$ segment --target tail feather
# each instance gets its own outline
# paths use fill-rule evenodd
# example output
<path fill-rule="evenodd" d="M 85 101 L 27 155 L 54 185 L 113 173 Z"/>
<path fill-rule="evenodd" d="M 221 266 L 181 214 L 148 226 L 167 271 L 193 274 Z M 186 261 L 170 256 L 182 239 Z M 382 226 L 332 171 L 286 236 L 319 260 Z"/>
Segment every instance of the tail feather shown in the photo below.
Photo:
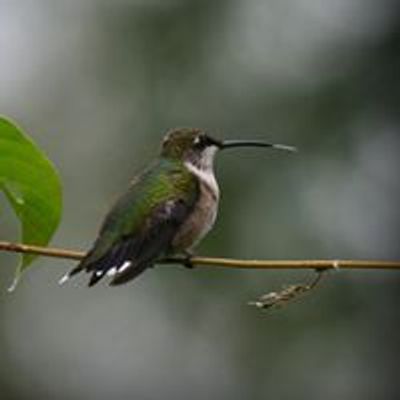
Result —
<path fill-rule="evenodd" d="M 63 285 L 68 281 L 75 275 L 82 271 L 84 268 L 83 266 L 82 268 L 82 263 L 79 263 L 74 269 L 63 275 L 59 281 L 59 285 Z"/>
<path fill-rule="evenodd" d="M 131 258 L 134 251 L 135 242 L 131 240 L 126 240 L 115 246 L 107 253 L 102 257 L 96 259 L 96 255 L 95 248 L 90 252 L 85 257 L 76 267 L 67 274 L 63 276 L 59 282 L 60 284 L 64 284 L 66 282 L 72 277 L 82 271 L 85 271 L 92 274 L 88 284 L 89 287 L 93 286 L 99 281 L 111 270 L 116 273 L 123 268 L 124 264 Z"/>
<path fill-rule="evenodd" d="M 143 272 L 148 268 L 152 266 L 152 262 L 143 262 L 141 263 L 131 264 L 126 270 L 117 272 L 114 277 L 110 283 L 110 286 L 117 286 L 126 283 L 131 280 L 135 278 Z"/>
<path fill-rule="evenodd" d="M 88 286 L 91 287 L 93 286 L 99 281 L 103 278 L 106 273 L 106 271 L 104 270 L 96 270 L 94 271 L 93 271 L 89 281 Z"/>

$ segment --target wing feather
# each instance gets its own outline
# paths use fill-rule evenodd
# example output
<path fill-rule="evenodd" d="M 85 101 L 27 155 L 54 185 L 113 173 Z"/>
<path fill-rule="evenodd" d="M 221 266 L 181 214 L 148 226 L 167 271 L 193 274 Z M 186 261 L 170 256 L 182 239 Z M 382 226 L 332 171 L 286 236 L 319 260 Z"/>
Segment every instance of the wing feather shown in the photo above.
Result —
<path fill-rule="evenodd" d="M 130 254 L 129 260 L 131 263 L 128 268 L 118 269 L 110 284 L 113 285 L 119 285 L 127 282 L 133 279 L 147 268 L 153 265 L 154 261 L 162 255 L 168 252 L 172 241 L 176 233 L 190 211 L 190 207 L 180 199 L 176 201 L 169 201 L 160 206 L 150 218 L 149 223 L 150 226 L 146 229 L 146 233 L 142 235 L 135 252 Z"/>

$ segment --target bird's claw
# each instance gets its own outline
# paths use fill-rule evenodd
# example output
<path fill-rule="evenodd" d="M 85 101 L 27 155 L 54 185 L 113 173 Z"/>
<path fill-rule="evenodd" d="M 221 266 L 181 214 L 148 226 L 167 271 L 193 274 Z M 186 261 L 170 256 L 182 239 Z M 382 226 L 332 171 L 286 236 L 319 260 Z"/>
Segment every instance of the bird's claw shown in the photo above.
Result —
<path fill-rule="evenodd" d="M 194 268 L 194 265 L 192 261 L 193 255 L 194 254 L 189 253 L 185 253 L 182 263 L 185 268 L 192 269 Z"/>

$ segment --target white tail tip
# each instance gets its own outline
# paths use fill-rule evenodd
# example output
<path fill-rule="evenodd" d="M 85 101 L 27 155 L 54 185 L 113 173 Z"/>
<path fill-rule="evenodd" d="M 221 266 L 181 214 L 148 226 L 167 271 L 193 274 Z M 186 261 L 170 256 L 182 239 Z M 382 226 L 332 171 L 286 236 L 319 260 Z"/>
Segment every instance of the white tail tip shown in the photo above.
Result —
<path fill-rule="evenodd" d="M 111 277 L 115 275 L 118 271 L 116 267 L 113 267 L 107 271 L 107 276 Z"/>
<path fill-rule="evenodd" d="M 120 268 L 119 268 L 117 272 L 120 273 L 121 273 L 130 267 L 132 263 L 131 261 L 124 261 L 124 262 Z"/>
<path fill-rule="evenodd" d="M 60 279 L 58 283 L 59 283 L 60 286 L 64 285 L 69 279 L 70 277 L 68 272 L 67 274 L 66 274 Z"/>

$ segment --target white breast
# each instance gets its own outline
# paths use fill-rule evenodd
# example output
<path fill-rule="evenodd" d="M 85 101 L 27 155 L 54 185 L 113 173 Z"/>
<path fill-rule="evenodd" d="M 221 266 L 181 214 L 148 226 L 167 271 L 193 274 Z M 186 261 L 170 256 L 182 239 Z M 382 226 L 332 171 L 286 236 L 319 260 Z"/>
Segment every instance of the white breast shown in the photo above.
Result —
<path fill-rule="evenodd" d="M 212 169 L 202 170 L 190 163 L 185 164 L 189 171 L 193 173 L 200 181 L 200 191 L 199 198 L 191 214 L 188 219 L 183 225 L 174 239 L 174 247 L 180 250 L 189 250 L 195 246 L 209 231 L 213 226 L 217 216 L 219 197 L 219 188 Z"/>

